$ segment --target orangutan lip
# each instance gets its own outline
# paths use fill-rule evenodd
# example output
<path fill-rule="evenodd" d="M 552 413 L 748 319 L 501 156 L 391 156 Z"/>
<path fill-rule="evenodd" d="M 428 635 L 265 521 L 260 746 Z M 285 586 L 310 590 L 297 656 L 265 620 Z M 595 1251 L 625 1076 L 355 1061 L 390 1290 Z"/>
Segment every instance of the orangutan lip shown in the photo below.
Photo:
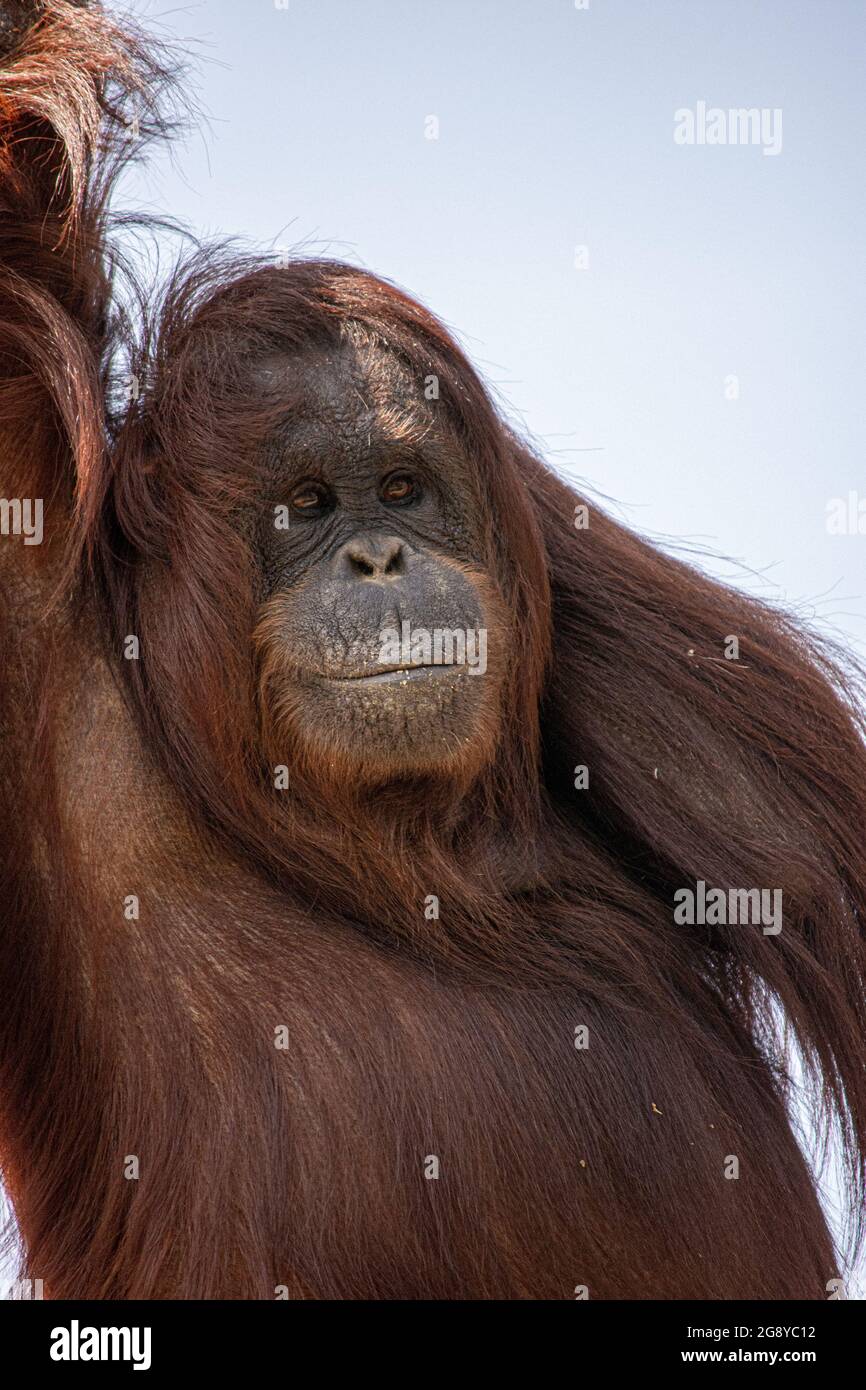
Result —
<path fill-rule="evenodd" d="M 350 686 L 398 683 L 431 677 L 439 674 L 466 670 L 465 665 L 458 663 L 438 663 L 436 664 L 421 664 L 405 667 L 394 667 L 380 668 L 373 672 L 343 677 L 327 677 L 330 684 Z"/>

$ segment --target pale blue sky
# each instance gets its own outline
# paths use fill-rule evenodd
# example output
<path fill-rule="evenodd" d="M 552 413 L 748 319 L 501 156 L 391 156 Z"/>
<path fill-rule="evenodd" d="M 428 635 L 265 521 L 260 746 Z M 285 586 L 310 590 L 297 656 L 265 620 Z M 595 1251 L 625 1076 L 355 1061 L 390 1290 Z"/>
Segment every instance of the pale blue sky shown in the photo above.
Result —
<path fill-rule="evenodd" d="M 866 275 L 863 262 L 866 11 L 860 0 L 592 0 L 584 12 L 570 0 L 300 0 L 196 0 L 179 8 L 144 1 L 135 8 L 196 49 L 196 82 L 209 125 L 123 184 L 124 201 L 184 219 L 200 232 L 242 235 L 257 247 L 303 245 L 360 263 L 406 287 L 456 330 L 472 358 L 554 464 L 612 500 L 619 515 L 641 530 L 735 557 L 756 572 L 743 583 L 816 614 L 866 657 L 866 535 L 828 535 L 827 502 L 855 490 L 866 500 L 864 354 Z M 680 147 L 673 140 L 675 110 L 703 101 L 718 107 L 782 108 L 783 151 L 769 158 L 757 147 Z M 739 377 L 739 400 L 725 399 L 724 380 Z M 574 268 L 578 245 L 588 246 L 589 269 Z M 439 139 L 425 140 L 425 120 L 438 117 Z M 717 573 L 732 573 L 722 561 L 705 561 Z"/>

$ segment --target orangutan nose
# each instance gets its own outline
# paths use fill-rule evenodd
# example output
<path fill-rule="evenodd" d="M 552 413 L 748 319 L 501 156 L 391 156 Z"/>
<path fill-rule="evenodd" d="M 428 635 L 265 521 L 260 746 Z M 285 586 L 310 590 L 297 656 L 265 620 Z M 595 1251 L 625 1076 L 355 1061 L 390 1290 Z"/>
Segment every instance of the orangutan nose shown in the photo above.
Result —
<path fill-rule="evenodd" d="M 397 579 L 405 575 L 407 554 L 405 545 L 400 539 L 390 536 L 363 535 L 354 538 L 339 550 L 336 557 L 337 572 L 341 577 L 353 581 L 374 581 L 379 582 Z"/>

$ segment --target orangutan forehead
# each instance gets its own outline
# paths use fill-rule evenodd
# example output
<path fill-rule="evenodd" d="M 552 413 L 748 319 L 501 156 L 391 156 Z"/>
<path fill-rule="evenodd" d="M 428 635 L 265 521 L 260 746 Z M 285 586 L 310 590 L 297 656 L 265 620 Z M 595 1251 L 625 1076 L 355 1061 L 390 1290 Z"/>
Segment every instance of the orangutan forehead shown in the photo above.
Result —
<path fill-rule="evenodd" d="M 448 432 L 446 423 L 425 397 L 425 378 L 415 376 L 405 362 L 383 344 L 364 340 L 344 342 L 332 347 L 311 347 L 295 354 L 270 358 L 259 373 L 267 390 L 279 393 L 285 401 L 284 438 L 297 447 L 334 447 L 395 448 L 418 448 Z"/>

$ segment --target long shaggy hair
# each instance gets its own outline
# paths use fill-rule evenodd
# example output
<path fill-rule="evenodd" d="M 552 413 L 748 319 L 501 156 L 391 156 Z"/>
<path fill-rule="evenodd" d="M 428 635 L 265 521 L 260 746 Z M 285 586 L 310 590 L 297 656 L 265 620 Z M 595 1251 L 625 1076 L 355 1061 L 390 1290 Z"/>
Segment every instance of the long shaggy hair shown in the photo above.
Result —
<path fill-rule="evenodd" d="M 113 292 L 119 263 L 108 242 L 107 194 L 137 130 L 156 132 L 169 66 L 153 47 L 100 15 L 57 0 L 3 62 L 0 90 L 0 416 L 4 493 L 49 498 L 46 544 L 23 579 L 3 569 L 1 715 L 12 734 L 1 762 L 0 1143 L 32 1274 L 58 1295 L 131 1297 L 272 1296 L 275 1284 L 300 1297 L 569 1297 L 580 1282 L 602 1297 L 821 1297 L 837 1258 L 785 1112 L 790 1080 L 769 1040 L 780 1008 L 844 1142 L 853 1213 L 862 1210 L 866 1116 L 863 920 L 866 913 L 866 751 L 856 671 L 789 617 L 663 553 L 589 504 L 589 526 L 574 527 L 580 497 L 508 428 L 456 342 L 428 311 L 386 281 L 336 261 L 299 259 L 282 266 L 204 248 L 178 266 L 159 297 Z M 477 557 L 509 626 L 508 664 L 495 757 L 480 775 L 403 779 L 366 796 L 340 767 L 317 789 L 301 764 L 277 794 L 272 764 L 285 760 L 272 728 L 249 514 L 258 497 L 257 459 L 278 418 L 273 399 L 251 389 L 252 366 L 272 354 L 359 340 L 387 344 L 417 379 L 438 378 L 440 403 L 469 460 L 485 552 Z M 701 879 L 719 889 L 773 887 L 783 893 L 783 932 L 736 925 L 681 927 L 673 921 L 674 892 Z M 65 780 L 82 759 L 63 711 L 87 705 L 85 782 L 102 809 L 83 835 Z M 142 929 L 121 933 L 109 914 L 127 891 L 142 897 Z M 88 673 L 104 666 L 126 703 L 87 702 Z M 420 1163 L 440 1154 L 444 1180 L 424 1183 Z M 273 1026 L 287 1023 L 291 1064 L 272 1045 Z M 129 889 L 110 879 L 113 860 L 139 872 Z M 141 1177 L 123 1181 L 121 1158 L 140 1153 Z M 721 1178 L 728 1154 L 741 1157 L 740 1181 Z M 719 660 L 729 634 L 739 637 L 739 662 Z M 139 636 L 141 660 L 121 659 L 127 635 Z M 576 1026 L 589 1027 L 588 1053 L 574 1051 Z M 575 767 L 589 768 L 589 787 L 575 790 Z"/>

